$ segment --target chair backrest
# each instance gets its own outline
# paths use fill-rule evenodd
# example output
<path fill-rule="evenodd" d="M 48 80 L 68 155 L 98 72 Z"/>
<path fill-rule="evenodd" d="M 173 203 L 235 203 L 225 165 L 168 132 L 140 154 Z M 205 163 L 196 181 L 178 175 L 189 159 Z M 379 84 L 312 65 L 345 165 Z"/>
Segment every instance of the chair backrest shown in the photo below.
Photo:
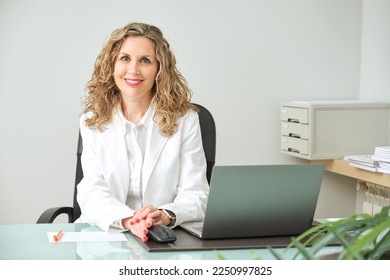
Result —
<path fill-rule="evenodd" d="M 77 151 L 76 156 L 77 154 L 76 172 L 74 189 L 73 206 L 73 222 L 79 218 L 81 214 L 81 210 L 79 205 L 77 201 L 77 185 L 79 184 L 83 177 L 83 171 L 81 162 L 81 158 L 83 147 L 82 138 L 80 132 L 79 132 L 77 148 Z"/>
<path fill-rule="evenodd" d="M 210 184 L 212 170 L 215 164 L 216 152 L 216 128 L 214 119 L 212 115 L 206 108 L 201 105 L 193 103 L 199 109 L 198 113 L 202 137 L 202 141 L 206 159 L 207 163 L 207 179 Z M 77 201 L 77 186 L 83 178 L 83 171 L 81 163 L 81 158 L 83 147 L 82 138 L 80 132 L 79 134 L 77 148 L 77 158 L 76 171 L 74 191 L 73 204 L 73 222 L 81 216 L 81 210 Z"/>
<path fill-rule="evenodd" d="M 216 128 L 214 119 L 212 115 L 206 108 L 201 105 L 193 103 L 199 109 L 198 113 L 202 137 L 202 141 L 206 159 L 207 163 L 207 178 L 209 185 L 211 178 L 212 170 L 215 164 L 216 152 Z"/>

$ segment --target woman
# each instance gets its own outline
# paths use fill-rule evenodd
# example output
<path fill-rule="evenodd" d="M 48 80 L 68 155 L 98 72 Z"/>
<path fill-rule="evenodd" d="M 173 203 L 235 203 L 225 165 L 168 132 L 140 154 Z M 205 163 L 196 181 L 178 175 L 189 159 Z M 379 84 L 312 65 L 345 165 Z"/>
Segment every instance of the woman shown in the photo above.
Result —
<path fill-rule="evenodd" d="M 190 101 L 191 93 L 186 81 L 176 68 L 176 61 L 168 43 L 157 27 L 142 23 L 131 23 L 114 31 L 97 58 L 91 80 L 87 83 L 87 94 L 84 101 L 84 113 L 80 119 L 80 129 L 83 140 L 82 162 L 84 177 L 78 186 L 78 200 L 82 214 L 78 222 L 94 223 L 106 231 L 113 227 L 128 229 L 142 240 L 147 241 L 148 228 L 156 224 L 163 224 L 173 227 L 185 222 L 203 220 L 209 187 L 206 178 L 206 163 L 202 143 L 198 115 L 195 108 Z"/>

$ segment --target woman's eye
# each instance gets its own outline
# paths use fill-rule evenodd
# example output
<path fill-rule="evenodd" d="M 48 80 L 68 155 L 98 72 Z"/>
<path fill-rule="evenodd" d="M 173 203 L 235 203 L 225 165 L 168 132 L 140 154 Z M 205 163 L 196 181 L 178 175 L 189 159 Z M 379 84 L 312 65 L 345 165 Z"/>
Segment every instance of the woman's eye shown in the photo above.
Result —
<path fill-rule="evenodd" d="M 130 58 L 127 56 L 123 56 L 119 58 L 121 59 L 119 60 L 124 61 L 130 61 Z"/>
<path fill-rule="evenodd" d="M 143 63 L 150 63 L 150 60 L 147 58 L 142 58 L 141 61 Z"/>

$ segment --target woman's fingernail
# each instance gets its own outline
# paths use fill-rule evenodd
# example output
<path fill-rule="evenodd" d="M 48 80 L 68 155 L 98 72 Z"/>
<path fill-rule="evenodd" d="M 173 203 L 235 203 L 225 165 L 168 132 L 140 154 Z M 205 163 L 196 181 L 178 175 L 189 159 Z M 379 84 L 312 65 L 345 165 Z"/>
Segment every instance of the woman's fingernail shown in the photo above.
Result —
<path fill-rule="evenodd" d="M 148 239 L 145 235 L 143 238 L 143 241 L 147 241 Z"/>
<path fill-rule="evenodd" d="M 134 225 L 134 222 L 132 221 L 130 221 L 130 225 Z"/>
<path fill-rule="evenodd" d="M 141 221 L 138 219 L 137 218 L 135 222 L 138 223 Z"/>
<path fill-rule="evenodd" d="M 148 230 L 146 229 L 144 229 L 143 233 L 146 234 L 148 233 Z"/>

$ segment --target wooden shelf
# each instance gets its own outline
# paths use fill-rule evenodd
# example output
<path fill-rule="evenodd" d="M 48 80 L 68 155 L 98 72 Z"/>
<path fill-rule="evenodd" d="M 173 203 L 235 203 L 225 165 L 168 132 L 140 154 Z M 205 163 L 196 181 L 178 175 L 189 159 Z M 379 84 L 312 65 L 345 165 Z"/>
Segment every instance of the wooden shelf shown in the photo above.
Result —
<path fill-rule="evenodd" d="M 377 172 L 373 172 L 358 168 L 350 166 L 347 160 L 312 160 L 311 163 L 323 163 L 325 166 L 325 170 L 334 173 L 346 176 L 357 179 L 363 181 L 372 183 L 390 188 L 390 176 L 382 173 Z"/>

